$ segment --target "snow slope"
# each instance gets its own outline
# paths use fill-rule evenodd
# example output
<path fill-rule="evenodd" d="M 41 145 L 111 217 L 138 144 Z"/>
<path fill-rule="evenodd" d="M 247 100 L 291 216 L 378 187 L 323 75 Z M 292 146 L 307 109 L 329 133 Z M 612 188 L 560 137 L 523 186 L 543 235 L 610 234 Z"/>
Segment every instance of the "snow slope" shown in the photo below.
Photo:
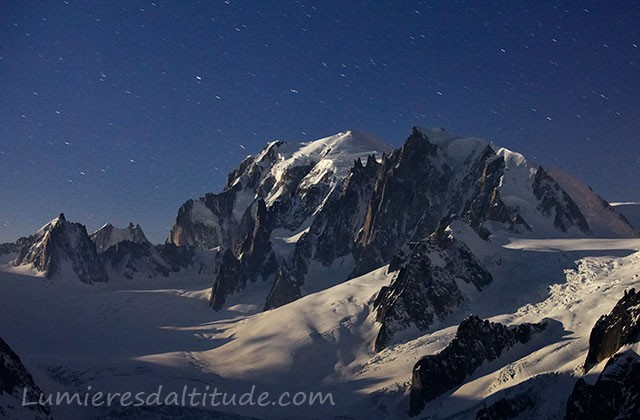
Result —
<path fill-rule="evenodd" d="M 407 340 L 375 354 L 372 347 L 378 328 L 371 315 L 371 304 L 381 286 L 391 281 L 385 267 L 274 310 L 248 316 L 237 310 L 251 306 L 251 294 L 232 297 L 229 309 L 214 313 L 207 306 L 209 280 L 180 276 L 132 283 L 118 282 L 103 285 L 51 284 L 25 274 L 0 272 L 0 303 L 3 309 L 0 331 L 31 368 L 36 381 L 45 391 L 80 389 L 89 385 L 101 389 L 151 389 L 161 383 L 168 387 L 180 388 L 186 383 L 216 385 L 230 392 L 244 392 L 252 385 L 275 393 L 284 390 L 333 392 L 336 406 L 310 407 L 225 407 L 227 411 L 264 418 L 325 418 L 334 417 L 407 419 L 409 383 L 413 366 L 420 357 L 440 351 L 454 336 L 458 322 L 470 313 L 510 325 L 549 319 L 549 329 L 524 347 L 518 347 L 479 369 L 458 388 L 428 404 L 424 414 L 444 417 L 472 418 L 484 399 L 491 401 L 515 391 L 531 388 L 549 402 L 534 408 L 536 415 L 530 418 L 559 418 L 586 356 L 589 332 L 600 315 L 607 313 L 628 287 L 640 287 L 640 240 L 563 239 L 550 241 L 495 238 L 498 243 L 486 244 L 464 225 L 453 223 L 454 233 L 463 238 L 494 274 L 494 282 L 481 292 L 467 291 L 467 301 L 459 309 L 425 333 L 414 331 Z M 72 415 L 94 418 L 101 413 L 72 407 L 53 407 L 54 418 L 66 418 Z"/>

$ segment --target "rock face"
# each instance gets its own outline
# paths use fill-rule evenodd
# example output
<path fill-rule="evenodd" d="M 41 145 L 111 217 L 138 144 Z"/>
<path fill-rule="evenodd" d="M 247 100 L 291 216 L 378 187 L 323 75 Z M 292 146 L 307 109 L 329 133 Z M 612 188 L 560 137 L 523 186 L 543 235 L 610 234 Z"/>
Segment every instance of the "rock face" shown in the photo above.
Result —
<path fill-rule="evenodd" d="M 125 240 L 116 243 L 105 250 L 100 256 L 112 277 L 123 277 L 129 279 L 133 279 L 137 275 L 148 278 L 154 278 L 158 276 L 168 276 L 172 271 L 177 271 L 173 266 L 166 262 L 158 251 L 149 243 L 141 243 Z"/>
<path fill-rule="evenodd" d="M 589 351 L 584 364 L 584 369 L 586 373 L 595 365 L 616 353 L 623 345 L 635 343 L 640 340 L 640 293 L 636 293 L 635 289 L 629 289 L 617 303 L 609 314 L 601 317 L 596 323 L 591 332 L 589 340 Z"/>
<path fill-rule="evenodd" d="M 297 242 L 294 257 L 297 278 L 305 278 L 308 263 L 313 260 L 320 262 L 323 266 L 328 266 L 338 258 L 346 256 L 353 252 L 356 238 L 365 216 L 369 199 L 373 191 L 375 183 L 381 168 L 374 155 L 369 155 L 364 165 L 361 159 L 356 159 L 340 189 L 336 188 L 328 198 L 327 202 L 313 220 L 308 232 Z"/>
<path fill-rule="evenodd" d="M 300 298 L 301 294 L 300 286 L 291 275 L 286 262 L 283 262 L 279 268 L 272 288 L 267 297 L 264 309 L 265 310 L 273 309 L 282 306 Z"/>
<path fill-rule="evenodd" d="M 235 236 L 237 227 L 233 214 L 234 202 L 236 188 L 219 194 L 208 194 L 198 200 L 189 200 L 179 209 L 175 224 L 170 235 L 169 242 L 178 246 L 194 246 L 198 248 L 207 249 L 222 245 L 229 245 Z"/>
<path fill-rule="evenodd" d="M 442 198 L 447 197 L 454 171 L 444 160 L 443 151 L 435 144 L 429 142 L 426 136 L 415 128 L 412 134 L 401 148 L 383 159 L 381 174 L 377 181 L 367 209 L 363 226 L 358 239 L 358 250 L 356 254 L 358 265 L 354 275 L 362 274 L 382 265 L 392 257 L 407 241 L 412 239 L 420 231 L 427 234 L 433 231 L 440 219 L 444 216 L 442 207 L 447 204 Z"/>
<path fill-rule="evenodd" d="M 67 222 L 63 214 L 43 227 L 33 235 L 19 241 L 20 244 L 17 257 L 12 264 L 17 265 L 31 265 L 38 271 L 45 273 L 47 278 L 54 279 L 59 275 L 74 274 L 82 283 L 103 283 L 108 281 L 108 276 L 102 261 L 97 254 L 96 247 L 89 237 L 84 226 L 77 223 Z"/>
<path fill-rule="evenodd" d="M 238 241 L 234 249 L 227 249 L 224 253 L 221 261 L 217 266 L 212 290 L 211 307 L 217 310 L 222 308 L 228 295 L 243 290 L 249 282 L 255 282 L 259 279 L 266 280 L 274 273 L 277 268 L 275 256 L 272 252 L 270 237 L 273 214 L 268 211 L 263 200 L 259 200 L 255 208 L 255 212 L 244 219 L 247 234 L 242 241 Z"/>
<path fill-rule="evenodd" d="M 192 246 L 198 249 L 210 249 L 216 247 L 230 248 L 234 246 L 241 233 L 241 224 L 245 215 L 255 198 L 265 198 L 266 194 L 276 185 L 276 179 L 270 172 L 279 159 L 279 150 L 285 143 L 277 141 L 269 143 L 257 156 L 250 156 L 243 160 L 237 168 L 228 175 L 226 184 L 222 192 L 218 194 L 207 194 L 197 200 L 189 200 L 179 209 L 175 224 L 171 232 L 168 242 L 178 246 Z"/>
<path fill-rule="evenodd" d="M 97 252 L 104 252 L 110 247 L 120 242 L 127 241 L 139 244 L 150 244 L 139 224 L 130 223 L 126 229 L 115 228 L 112 224 L 106 224 L 90 236 L 92 240 L 96 245 Z"/>
<path fill-rule="evenodd" d="M 578 179 L 558 169 L 546 168 L 546 172 L 556 180 L 563 190 L 567 192 L 583 214 L 591 230 L 595 236 L 611 237 L 631 237 L 638 236 L 638 230 L 633 222 L 633 217 L 628 219 L 625 215 L 618 212 L 621 207 L 615 207 L 597 194 L 593 190 Z M 633 208 L 632 204 L 627 208 Z M 627 207 L 623 205 L 622 208 Z"/>
<path fill-rule="evenodd" d="M 31 375 L 21 361 L 19 357 L 1 337 L 0 340 L 0 418 L 15 419 L 52 419 L 49 406 L 41 404 L 22 406 L 25 388 L 26 394 L 25 402 L 32 402 L 37 401 L 42 392 L 35 383 Z"/>
<path fill-rule="evenodd" d="M 578 207 L 573 200 L 547 172 L 541 166 L 537 171 L 533 183 L 533 191 L 536 197 L 540 202 L 539 209 L 542 213 L 553 218 L 554 226 L 563 232 L 567 232 L 573 225 L 584 233 L 591 235 L 592 233 L 586 220 Z"/>
<path fill-rule="evenodd" d="M 222 309 L 228 295 L 243 290 L 246 286 L 247 280 L 247 276 L 240 261 L 236 258 L 231 249 L 226 249 L 218 259 L 214 276 L 215 279 L 210 298 L 210 306 L 215 310 Z"/>
<path fill-rule="evenodd" d="M 428 238 L 413 244 L 407 261 L 399 270 L 388 287 L 383 287 L 375 301 L 376 320 L 382 324 L 375 343 L 376 352 L 382 350 L 391 340 L 395 334 L 412 326 L 424 331 L 437 319 L 444 317 L 465 299 L 456 281 L 462 281 L 470 284 L 478 290 L 492 282 L 492 276 L 474 256 L 465 244 L 455 239 L 448 230 L 441 228 Z M 392 264 L 391 269 L 397 269 Z"/>
<path fill-rule="evenodd" d="M 635 419 L 640 418 L 640 355 L 631 350 L 613 356 L 608 362 L 594 385 L 589 385 L 582 379 L 578 380 L 568 401 L 565 420 L 612 419 Z"/>
<path fill-rule="evenodd" d="M 471 316 L 459 325 L 456 336 L 450 344 L 438 354 L 424 357 L 414 366 L 411 386 L 410 401 L 410 416 L 417 416 L 428 402 L 461 384 L 467 376 L 471 374 L 484 363 L 496 359 L 507 349 L 519 343 L 523 344 L 529 341 L 533 335 L 545 329 L 546 323 L 534 324 L 525 324 L 509 327 Z"/>

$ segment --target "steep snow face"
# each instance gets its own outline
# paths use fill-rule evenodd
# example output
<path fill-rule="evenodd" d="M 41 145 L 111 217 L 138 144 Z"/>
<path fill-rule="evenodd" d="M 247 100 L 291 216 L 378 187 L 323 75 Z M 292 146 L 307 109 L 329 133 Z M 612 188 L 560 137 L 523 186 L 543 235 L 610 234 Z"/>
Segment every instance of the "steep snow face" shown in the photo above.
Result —
<path fill-rule="evenodd" d="M 628 221 L 615 212 L 614 207 L 604 200 L 578 179 L 558 169 L 545 169 L 572 198 L 576 203 L 585 217 L 591 229 L 596 236 L 603 237 L 610 237 L 629 238 L 638 236 L 638 232 L 630 225 Z"/>
<path fill-rule="evenodd" d="M 337 182 L 345 177 L 357 159 L 366 159 L 368 155 L 379 155 L 391 151 L 391 147 L 371 135 L 357 131 L 347 131 L 311 142 L 294 145 L 287 145 L 282 148 L 279 160 L 274 166 L 271 171 L 277 185 L 282 185 L 283 180 L 294 167 L 300 167 L 311 166 L 312 168 L 300 182 L 300 188 L 303 192 L 322 182 L 329 182 L 329 192 Z M 281 187 L 273 190 L 268 194 L 265 200 L 268 206 L 273 205 L 285 190 Z"/>
<path fill-rule="evenodd" d="M 117 228 L 112 225 L 107 223 L 91 235 L 92 241 L 96 244 L 96 248 L 98 252 L 106 251 L 108 248 L 116 244 L 124 241 L 128 241 L 140 244 L 145 244 L 149 243 L 140 225 L 131 223 L 125 228 Z"/>

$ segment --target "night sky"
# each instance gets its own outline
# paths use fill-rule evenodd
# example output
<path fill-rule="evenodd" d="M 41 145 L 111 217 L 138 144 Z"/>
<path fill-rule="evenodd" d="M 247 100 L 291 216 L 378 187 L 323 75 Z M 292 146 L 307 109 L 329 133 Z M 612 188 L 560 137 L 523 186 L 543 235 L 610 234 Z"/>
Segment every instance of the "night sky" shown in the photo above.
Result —
<path fill-rule="evenodd" d="M 311 140 L 349 129 L 365 130 L 397 147 L 415 126 L 442 127 L 455 134 L 481 137 L 524 154 L 542 165 L 558 167 L 576 175 L 609 200 L 640 200 L 640 3 L 636 1 L 369 1 L 185 1 L 157 2 L 82 1 L 1 1 L 0 11 L 0 243 L 31 233 L 63 210 L 70 220 L 85 223 L 91 232 L 107 222 L 123 227 L 129 222 L 140 223 L 152 241 L 163 242 L 183 201 L 222 189 L 227 174 L 245 155 L 259 151 L 268 140 L 279 139 L 291 141 Z"/>

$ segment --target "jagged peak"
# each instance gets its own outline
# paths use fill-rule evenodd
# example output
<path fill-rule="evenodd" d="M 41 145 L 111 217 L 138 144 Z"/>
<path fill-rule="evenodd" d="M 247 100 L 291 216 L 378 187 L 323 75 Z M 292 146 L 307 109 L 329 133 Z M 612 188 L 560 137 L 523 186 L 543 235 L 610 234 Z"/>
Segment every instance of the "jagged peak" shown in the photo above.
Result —
<path fill-rule="evenodd" d="M 44 225 L 37 231 L 36 231 L 35 235 L 41 235 L 53 229 L 66 223 L 68 223 L 63 213 L 60 213 L 57 217 L 53 219 Z"/>

